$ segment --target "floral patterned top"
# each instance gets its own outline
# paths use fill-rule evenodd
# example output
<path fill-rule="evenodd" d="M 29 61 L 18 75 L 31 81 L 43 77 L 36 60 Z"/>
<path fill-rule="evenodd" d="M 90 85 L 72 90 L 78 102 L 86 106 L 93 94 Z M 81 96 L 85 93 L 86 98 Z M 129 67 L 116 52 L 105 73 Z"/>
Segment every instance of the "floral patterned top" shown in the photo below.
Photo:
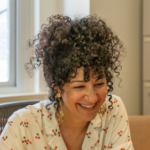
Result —
<path fill-rule="evenodd" d="M 0 137 L 0 149 L 3 150 L 68 150 L 63 140 L 59 127 L 55 118 L 55 109 L 54 104 L 49 105 L 50 110 L 47 110 L 45 106 L 49 103 L 49 100 L 44 100 L 34 105 L 30 105 L 15 112 L 10 116 L 6 125 Z M 127 112 L 122 100 L 118 96 L 112 95 L 113 109 L 111 112 L 108 107 L 111 103 L 109 102 L 108 97 L 105 99 L 104 103 L 106 103 L 107 109 L 102 118 L 98 115 L 91 121 L 89 125 L 82 145 L 81 150 L 134 150 L 132 143 L 131 138 L 128 119 Z"/>

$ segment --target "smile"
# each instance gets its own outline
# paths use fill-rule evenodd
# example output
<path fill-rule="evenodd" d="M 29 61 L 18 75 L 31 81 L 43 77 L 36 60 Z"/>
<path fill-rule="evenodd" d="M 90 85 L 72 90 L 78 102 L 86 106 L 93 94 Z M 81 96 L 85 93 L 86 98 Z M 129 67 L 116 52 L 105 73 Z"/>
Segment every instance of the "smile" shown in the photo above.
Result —
<path fill-rule="evenodd" d="M 96 104 L 90 105 L 84 105 L 80 104 L 82 107 L 87 108 L 91 108 Z"/>

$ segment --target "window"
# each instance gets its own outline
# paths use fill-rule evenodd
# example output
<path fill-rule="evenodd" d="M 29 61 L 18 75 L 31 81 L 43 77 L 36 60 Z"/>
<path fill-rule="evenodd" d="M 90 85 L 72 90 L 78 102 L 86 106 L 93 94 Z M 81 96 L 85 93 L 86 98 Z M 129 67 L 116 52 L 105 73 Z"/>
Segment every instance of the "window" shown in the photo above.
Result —
<path fill-rule="evenodd" d="M 6 0 L 0 2 L 0 73 L 0 86 L 14 86 L 15 84 L 15 65 L 15 52 L 16 46 L 15 48 L 16 39 L 16 35 L 15 31 L 16 25 L 16 1 L 14 0 Z"/>
<path fill-rule="evenodd" d="M 26 61 L 27 44 L 27 40 L 33 36 L 33 33 L 31 37 L 31 32 L 35 30 L 29 28 L 31 27 L 33 20 L 34 20 L 33 15 L 33 7 L 34 9 L 33 1 L 29 0 L 3 0 L 5 1 L 0 1 L 0 13 L 1 11 L 0 17 L 3 17 L 3 21 L 1 18 L 0 21 L 0 28 L 2 24 L 6 24 L 2 26 L 3 30 L 0 29 L 0 59 L 1 62 L 0 67 L 0 94 L 8 94 L 23 93 L 27 91 L 26 85 L 31 82 L 27 82 L 27 76 L 26 72 L 24 68 L 24 64 L 28 61 Z M 29 91 L 34 90 L 29 87 Z"/>

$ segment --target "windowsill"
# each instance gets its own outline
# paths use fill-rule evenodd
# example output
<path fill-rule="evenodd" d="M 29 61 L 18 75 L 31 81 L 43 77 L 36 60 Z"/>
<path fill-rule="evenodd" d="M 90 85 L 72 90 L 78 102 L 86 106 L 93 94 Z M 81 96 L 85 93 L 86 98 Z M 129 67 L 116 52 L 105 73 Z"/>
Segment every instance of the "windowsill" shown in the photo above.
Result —
<path fill-rule="evenodd" d="M 41 93 L 24 93 L 10 94 L 0 95 L 0 103 L 13 102 L 18 101 L 22 101 L 37 100 L 44 100 L 48 99 L 48 93 L 47 92 L 43 92 Z"/>

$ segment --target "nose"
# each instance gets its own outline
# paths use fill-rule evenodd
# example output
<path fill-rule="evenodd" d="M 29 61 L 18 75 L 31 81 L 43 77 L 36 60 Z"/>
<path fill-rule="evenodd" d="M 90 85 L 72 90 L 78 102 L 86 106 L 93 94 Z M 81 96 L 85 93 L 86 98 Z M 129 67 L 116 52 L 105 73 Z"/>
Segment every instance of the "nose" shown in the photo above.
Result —
<path fill-rule="evenodd" d="M 97 93 L 94 88 L 89 88 L 87 91 L 86 95 L 85 96 L 85 100 L 86 100 L 91 103 L 92 103 L 92 104 L 97 102 L 98 101 L 98 97 Z"/>

